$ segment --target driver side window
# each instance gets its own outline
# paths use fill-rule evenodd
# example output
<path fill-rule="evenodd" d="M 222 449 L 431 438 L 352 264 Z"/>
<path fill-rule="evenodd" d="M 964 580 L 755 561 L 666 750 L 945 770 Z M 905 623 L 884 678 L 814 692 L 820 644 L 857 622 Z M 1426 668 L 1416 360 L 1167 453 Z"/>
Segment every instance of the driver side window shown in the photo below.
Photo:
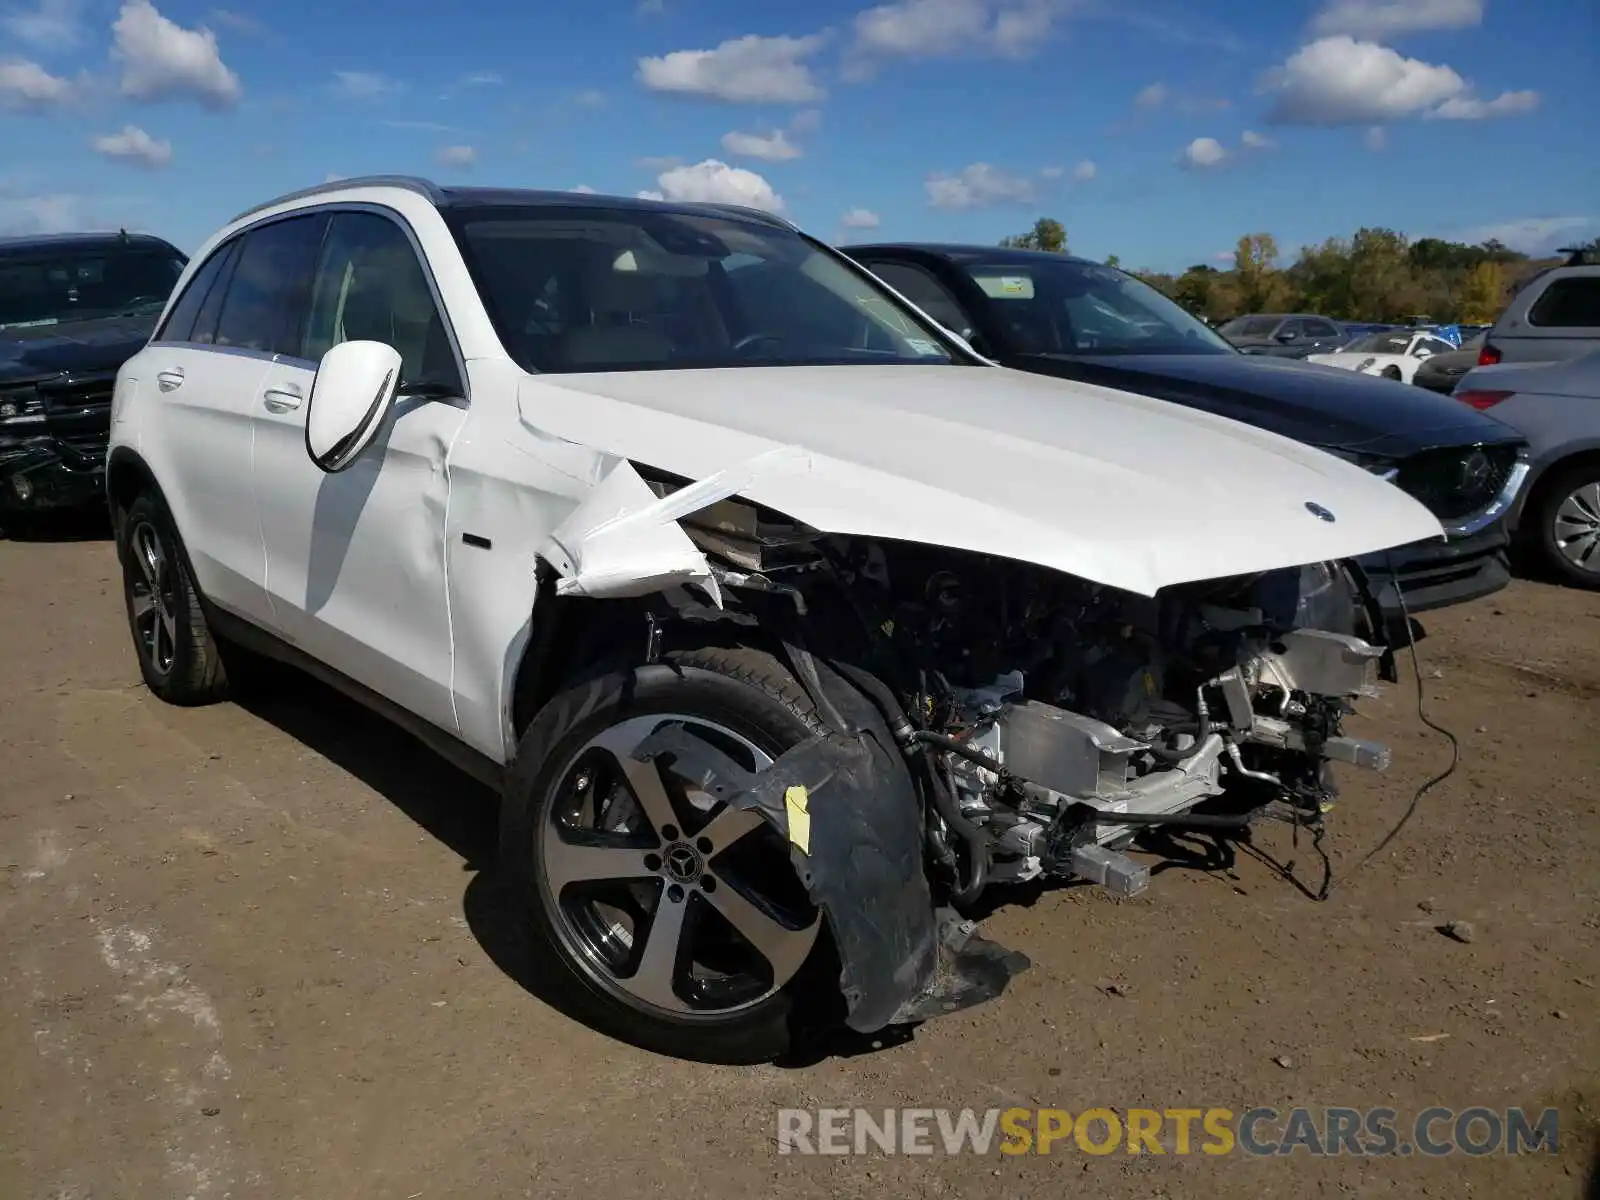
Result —
<path fill-rule="evenodd" d="M 371 340 L 389 345 L 400 353 L 402 361 L 402 389 L 420 384 L 439 384 L 460 390 L 461 381 L 446 327 L 415 249 L 396 222 L 373 213 L 337 213 L 333 218 L 318 261 L 302 342 L 301 357 L 316 362 L 333 346 L 351 340 Z"/>

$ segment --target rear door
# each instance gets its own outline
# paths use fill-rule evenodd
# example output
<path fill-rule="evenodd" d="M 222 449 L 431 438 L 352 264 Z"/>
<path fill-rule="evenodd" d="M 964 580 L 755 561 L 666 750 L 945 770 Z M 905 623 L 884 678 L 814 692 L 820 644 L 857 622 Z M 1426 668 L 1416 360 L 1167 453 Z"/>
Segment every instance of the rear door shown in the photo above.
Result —
<path fill-rule="evenodd" d="M 217 324 L 251 232 L 218 246 L 194 275 L 139 358 L 139 389 L 150 400 L 139 405 L 138 447 L 153 469 L 204 594 L 219 607 L 262 624 L 271 620 L 264 584 L 264 559 L 253 500 L 240 481 L 249 477 L 251 457 L 250 401 L 270 356 L 244 347 L 223 347 L 216 342 Z"/>
<path fill-rule="evenodd" d="M 369 210 L 336 212 L 304 288 L 297 288 L 291 322 L 255 397 L 255 491 L 267 557 L 267 585 L 285 637 L 309 655 L 449 732 L 457 730 L 451 686 L 452 652 L 446 577 L 445 516 L 450 493 L 446 459 L 467 411 L 462 367 L 431 280 L 399 216 Z M 327 349 L 345 340 L 375 340 L 392 346 L 402 354 L 402 378 L 390 419 L 351 467 L 334 475 L 322 472 L 306 449 L 305 419 L 318 362 Z"/>

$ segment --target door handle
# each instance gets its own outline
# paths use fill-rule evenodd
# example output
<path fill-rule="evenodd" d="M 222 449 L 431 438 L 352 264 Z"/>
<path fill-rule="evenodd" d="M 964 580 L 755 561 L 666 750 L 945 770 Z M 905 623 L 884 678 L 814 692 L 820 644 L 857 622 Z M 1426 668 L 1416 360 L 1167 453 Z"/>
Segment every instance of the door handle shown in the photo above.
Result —
<path fill-rule="evenodd" d="M 167 369 L 157 373 L 157 381 L 159 390 L 163 392 L 172 392 L 182 385 L 185 377 L 182 368 Z"/>
<path fill-rule="evenodd" d="M 275 413 L 285 413 L 299 408 L 303 402 L 303 395 L 297 387 L 287 386 L 266 389 L 264 393 L 264 406 L 269 411 Z"/>

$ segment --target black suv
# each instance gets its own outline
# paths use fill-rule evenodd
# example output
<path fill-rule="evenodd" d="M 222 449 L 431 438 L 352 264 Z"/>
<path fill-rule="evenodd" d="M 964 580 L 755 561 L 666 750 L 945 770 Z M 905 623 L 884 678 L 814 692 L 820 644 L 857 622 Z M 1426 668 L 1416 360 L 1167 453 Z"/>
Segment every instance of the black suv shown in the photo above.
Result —
<path fill-rule="evenodd" d="M 121 364 L 144 346 L 188 258 L 161 238 L 124 232 L 0 238 L 0 527 L 46 510 L 104 503 L 104 471 L 115 376 Z"/>
<path fill-rule="evenodd" d="M 1144 395 L 1225 416 L 1320 448 L 1386 477 L 1428 506 L 1447 531 L 1448 540 L 1419 543 L 1363 564 L 1371 573 L 1386 613 L 1399 629 L 1400 602 L 1388 568 L 1392 561 L 1408 609 L 1415 614 L 1498 592 L 1509 580 L 1504 515 L 1526 474 L 1525 441 L 1514 429 L 1446 397 L 1387 379 L 1265 355 L 1247 355 L 1160 292 L 1122 270 L 1067 255 L 977 246 L 894 244 L 846 246 L 842 249 L 931 316 L 1004 366 Z"/>

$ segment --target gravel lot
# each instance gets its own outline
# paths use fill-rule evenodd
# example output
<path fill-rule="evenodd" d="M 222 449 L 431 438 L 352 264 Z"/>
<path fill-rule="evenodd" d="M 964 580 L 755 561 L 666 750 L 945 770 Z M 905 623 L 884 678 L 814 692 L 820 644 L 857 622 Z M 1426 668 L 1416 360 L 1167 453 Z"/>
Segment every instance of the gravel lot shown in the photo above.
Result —
<path fill-rule="evenodd" d="M 1491 600 L 1429 617 L 1421 657 L 1433 717 L 1462 738 L 1460 769 L 1427 797 L 1400 840 L 1362 872 L 1349 868 L 1400 814 L 1417 785 L 1449 762 L 1449 745 L 1418 722 L 1412 686 L 1394 687 L 1357 725 L 1394 746 L 1395 765 L 1382 777 L 1351 772 L 1325 844 L 1341 882 L 1325 903 L 1307 898 L 1272 862 L 1315 889 L 1322 867 L 1286 827 L 1268 826 L 1234 862 L 1163 870 L 1145 896 L 1121 902 L 1085 888 L 1020 895 L 986 921 L 987 934 L 1035 961 L 999 1002 L 924 1025 L 909 1038 L 786 1067 L 724 1070 L 662 1060 L 604 1040 L 541 1001 L 480 871 L 493 852 L 494 798 L 376 719 L 310 682 L 240 706 L 178 711 L 154 700 L 137 681 L 110 543 L 96 538 L 0 544 L 0 1064 L 0 1196 L 9 1198 L 332 1197 L 791 1196 L 1187 1197 L 1595 1197 L 1600 1063 L 1600 597 L 1521 581 Z M 1069 1146 L 1049 1156 L 779 1157 L 773 1146 L 779 1107 L 1278 1107 L 1562 1106 L 1560 1153 L 1473 1159 L 1086 1155 Z M 1438 932 L 1450 920 L 1471 923 L 1470 942 Z"/>

